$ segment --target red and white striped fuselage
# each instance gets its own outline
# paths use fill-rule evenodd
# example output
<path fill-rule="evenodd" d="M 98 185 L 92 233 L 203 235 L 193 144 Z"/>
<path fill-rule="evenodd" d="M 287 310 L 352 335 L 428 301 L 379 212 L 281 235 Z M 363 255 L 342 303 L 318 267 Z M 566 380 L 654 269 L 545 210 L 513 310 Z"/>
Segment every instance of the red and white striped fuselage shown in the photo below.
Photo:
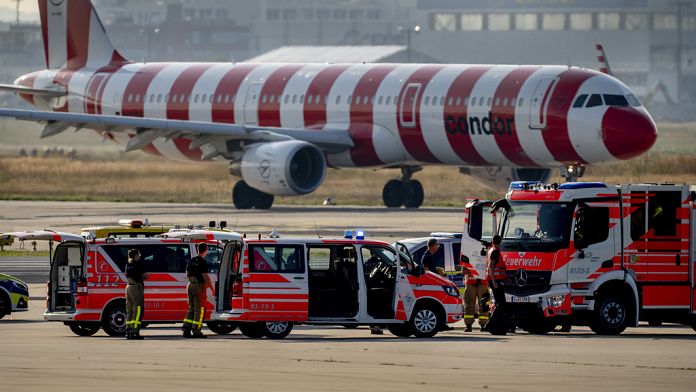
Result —
<path fill-rule="evenodd" d="M 30 102 L 44 109 L 79 113 L 187 120 L 315 130 L 348 130 L 355 145 L 347 151 L 327 155 L 328 163 L 335 167 L 385 167 L 403 165 L 437 164 L 463 166 L 544 167 L 552 168 L 632 158 L 645 152 L 655 143 L 656 128 L 647 111 L 637 103 L 614 105 L 607 96 L 632 97 L 629 88 L 613 77 L 592 70 L 561 66 L 398 64 L 132 63 L 116 59 L 108 65 L 92 69 L 87 61 L 82 68 L 38 71 L 21 77 L 14 84 L 36 88 L 65 87 L 69 94 L 58 100 L 22 95 Z M 174 136 L 170 138 L 159 138 L 143 148 L 147 152 L 181 160 L 201 160 L 201 149 L 190 149 L 190 138 Z M 125 145 L 134 133 L 105 132 L 105 136 Z M 601 97 L 598 105 L 589 105 L 592 95 Z"/>

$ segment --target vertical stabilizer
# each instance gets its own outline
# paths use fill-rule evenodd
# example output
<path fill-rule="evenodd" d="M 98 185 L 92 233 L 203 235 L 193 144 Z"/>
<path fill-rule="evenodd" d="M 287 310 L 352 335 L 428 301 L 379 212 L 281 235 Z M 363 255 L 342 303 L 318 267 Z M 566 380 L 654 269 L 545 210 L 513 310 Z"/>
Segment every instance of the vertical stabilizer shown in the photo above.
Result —
<path fill-rule="evenodd" d="M 100 67 L 112 63 L 124 62 L 126 61 L 113 46 L 90 0 L 38 0 L 47 67 L 51 69 L 61 68 L 78 69 L 85 67 Z"/>

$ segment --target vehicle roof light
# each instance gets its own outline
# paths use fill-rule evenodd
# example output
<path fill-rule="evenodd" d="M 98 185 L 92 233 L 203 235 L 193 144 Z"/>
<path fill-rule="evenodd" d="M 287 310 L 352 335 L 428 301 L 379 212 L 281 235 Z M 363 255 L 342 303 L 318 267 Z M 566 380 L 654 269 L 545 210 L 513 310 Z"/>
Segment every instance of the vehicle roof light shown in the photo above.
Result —
<path fill-rule="evenodd" d="M 356 231 L 356 239 L 359 240 L 364 240 L 365 238 L 365 234 L 363 230 L 360 230 Z"/>
<path fill-rule="evenodd" d="M 559 185 L 558 189 L 564 190 L 579 189 L 602 188 L 607 188 L 606 184 L 602 182 L 572 182 L 568 183 L 564 183 Z"/>
<path fill-rule="evenodd" d="M 353 234 L 351 230 L 345 230 L 344 233 L 344 239 L 353 239 Z"/>

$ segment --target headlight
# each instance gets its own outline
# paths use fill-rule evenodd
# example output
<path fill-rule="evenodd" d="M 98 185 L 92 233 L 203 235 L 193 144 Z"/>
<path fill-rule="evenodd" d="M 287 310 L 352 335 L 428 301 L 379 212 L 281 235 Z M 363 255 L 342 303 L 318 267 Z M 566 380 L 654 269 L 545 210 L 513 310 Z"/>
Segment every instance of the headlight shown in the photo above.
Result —
<path fill-rule="evenodd" d="M 12 281 L 13 285 L 17 288 L 24 291 L 28 291 L 28 286 L 22 283 L 14 281 Z"/>
<path fill-rule="evenodd" d="M 444 291 L 449 295 L 454 297 L 458 297 L 460 296 L 459 291 L 456 287 L 450 286 L 442 286 Z"/>
<path fill-rule="evenodd" d="M 565 301 L 566 295 L 560 295 L 558 296 L 552 296 L 548 298 L 547 297 L 547 302 L 550 307 L 558 307 L 562 306 L 563 302 Z"/>

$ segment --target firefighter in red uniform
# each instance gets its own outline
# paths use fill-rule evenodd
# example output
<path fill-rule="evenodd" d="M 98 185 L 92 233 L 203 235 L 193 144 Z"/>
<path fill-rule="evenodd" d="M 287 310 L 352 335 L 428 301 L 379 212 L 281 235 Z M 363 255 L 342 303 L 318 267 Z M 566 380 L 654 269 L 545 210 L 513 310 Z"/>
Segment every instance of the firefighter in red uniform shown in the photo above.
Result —
<path fill-rule="evenodd" d="M 504 334 L 507 329 L 502 318 L 505 315 L 503 310 L 506 302 L 504 290 L 504 286 L 507 279 L 507 273 L 506 266 L 500 251 L 500 245 L 503 239 L 498 235 L 494 235 L 492 241 L 492 247 L 488 250 L 487 263 L 487 275 L 488 283 L 491 289 L 495 302 L 495 308 L 490 323 L 498 325 L 495 331 Z M 488 328 L 493 334 L 492 327 Z"/>
<path fill-rule="evenodd" d="M 475 278 L 471 272 L 467 268 L 462 266 L 462 273 L 464 276 L 466 285 L 464 293 L 464 302 L 465 306 L 464 319 L 466 327 L 465 332 L 472 332 L 472 327 L 476 315 L 477 305 L 481 300 L 483 295 L 488 292 L 489 288 L 487 281 L 481 279 Z M 478 313 L 478 321 L 482 331 L 488 321 L 488 310 L 479 306 Z"/>

